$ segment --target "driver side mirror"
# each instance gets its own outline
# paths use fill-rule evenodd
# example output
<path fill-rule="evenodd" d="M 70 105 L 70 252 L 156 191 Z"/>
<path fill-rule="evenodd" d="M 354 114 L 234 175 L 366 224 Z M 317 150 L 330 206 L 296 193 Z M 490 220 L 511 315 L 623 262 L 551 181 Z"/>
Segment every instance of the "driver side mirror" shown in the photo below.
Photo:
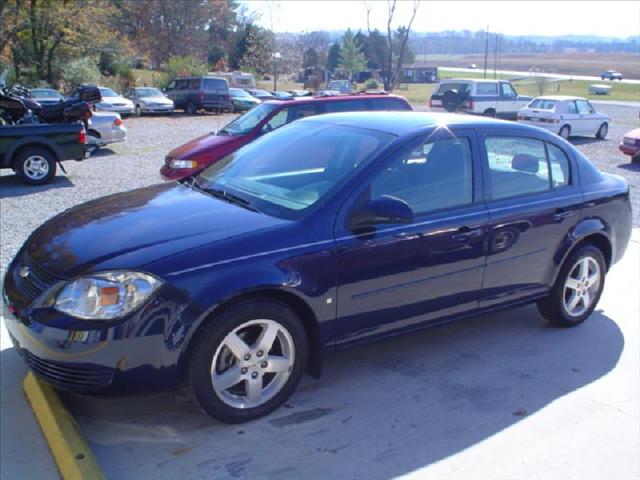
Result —
<path fill-rule="evenodd" d="M 362 208 L 354 212 L 351 216 L 349 222 L 349 226 L 351 230 L 356 231 L 366 229 L 381 224 L 408 224 L 414 221 L 414 213 L 411 208 L 404 200 L 388 195 L 383 195 L 378 198 L 372 200 Z"/>

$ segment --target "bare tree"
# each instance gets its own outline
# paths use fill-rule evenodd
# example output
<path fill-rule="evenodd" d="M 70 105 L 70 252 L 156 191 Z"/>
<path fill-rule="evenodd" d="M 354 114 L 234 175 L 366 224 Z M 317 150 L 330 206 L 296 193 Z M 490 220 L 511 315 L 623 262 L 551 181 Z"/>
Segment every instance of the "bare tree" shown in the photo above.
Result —
<path fill-rule="evenodd" d="M 381 74 L 383 81 L 385 90 L 392 91 L 398 85 L 402 68 L 402 63 L 407 52 L 409 35 L 420 4 L 420 0 L 413 0 L 411 19 L 407 25 L 400 28 L 394 29 L 393 24 L 394 17 L 396 12 L 397 0 L 387 0 L 386 48 L 384 54 L 384 58 L 378 59 L 383 68 Z M 372 32 L 370 23 L 372 4 L 366 1 L 365 3 L 367 18 L 367 29 L 370 37 Z"/>

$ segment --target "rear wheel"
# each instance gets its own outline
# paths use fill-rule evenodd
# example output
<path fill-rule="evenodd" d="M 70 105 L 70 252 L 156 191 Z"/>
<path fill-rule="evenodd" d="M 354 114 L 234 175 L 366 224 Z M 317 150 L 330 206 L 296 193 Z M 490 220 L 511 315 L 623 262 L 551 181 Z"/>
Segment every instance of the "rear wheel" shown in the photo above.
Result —
<path fill-rule="evenodd" d="M 565 125 L 560 129 L 559 134 L 559 136 L 566 140 L 569 140 L 571 128 L 567 125 Z"/>
<path fill-rule="evenodd" d="M 483 115 L 487 117 L 492 117 L 492 118 L 496 117 L 496 113 L 495 109 L 488 109 L 484 111 Z"/>
<path fill-rule="evenodd" d="M 18 155 L 15 161 L 15 170 L 21 176 L 23 181 L 30 185 L 42 185 L 47 183 L 55 176 L 56 170 L 56 160 L 52 152 L 46 149 L 37 147 L 31 147 L 21 151 Z"/>
<path fill-rule="evenodd" d="M 285 304 L 267 299 L 255 299 L 232 305 L 216 316 L 198 336 L 189 363 L 188 380 L 191 391 L 204 411 L 218 420 L 230 423 L 242 423 L 265 415 L 276 409 L 289 398 L 302 378 L 308 353 L 308 342 L 303 326 L 297 317 Z"/>
<path fill-rule="evenodd" d="M 551 322 L 556 325 L 564 327 L 571 327 L 582 323 L 594 310 L 604 288 L 606 265 L 602 252 L 596 247 L 592 245 L 583 245 L 570 254 L 563 265 L 553 286 L 548 296 L 538 302 L 538 308 L 541 314 Z"/>
<path fill-rule="evenodd" d="M 605 139 L 608 132 L 608 127 L 607 123 L 603 123 L 599 128 L 596 134 L 596 138 L 601 140 Z"/>

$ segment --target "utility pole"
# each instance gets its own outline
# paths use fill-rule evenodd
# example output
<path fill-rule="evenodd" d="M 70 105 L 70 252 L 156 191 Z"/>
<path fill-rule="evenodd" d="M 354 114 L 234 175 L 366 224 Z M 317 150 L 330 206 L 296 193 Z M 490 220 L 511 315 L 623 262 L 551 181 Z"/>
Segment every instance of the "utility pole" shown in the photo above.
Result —
<path fill-rule="evenodd" d="M 487 28 L 485 38 L 485 43 L 484 64 L 484 69 L 483 78 L 485 78 L 486 80 L 487 68 L 488 47 L 489 35 L 489 25 L 487 25 Z"/>
<path fill-rule="evenodd" d="M 498 53 L 499 37 L 497 33 L 496 32 L 495 41 L 494 62 L 494 79 L 498 78 L 497 77 L 498 61 Z"/>

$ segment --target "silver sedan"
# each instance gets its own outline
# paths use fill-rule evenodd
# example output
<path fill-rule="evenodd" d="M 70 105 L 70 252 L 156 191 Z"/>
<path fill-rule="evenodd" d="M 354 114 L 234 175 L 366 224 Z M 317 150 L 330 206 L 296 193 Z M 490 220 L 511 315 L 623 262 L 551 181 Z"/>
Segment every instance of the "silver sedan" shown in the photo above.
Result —
<path fill-rule="evenodd" d="M 150 87 L 138 87 L 129 89 L 124 96 L 134 104 L 134 113 L 139 116 L 144 113 L 172 113 L 174 109 L 174 102 L 163 94 L 161 91 L 156 88 Z"/>

